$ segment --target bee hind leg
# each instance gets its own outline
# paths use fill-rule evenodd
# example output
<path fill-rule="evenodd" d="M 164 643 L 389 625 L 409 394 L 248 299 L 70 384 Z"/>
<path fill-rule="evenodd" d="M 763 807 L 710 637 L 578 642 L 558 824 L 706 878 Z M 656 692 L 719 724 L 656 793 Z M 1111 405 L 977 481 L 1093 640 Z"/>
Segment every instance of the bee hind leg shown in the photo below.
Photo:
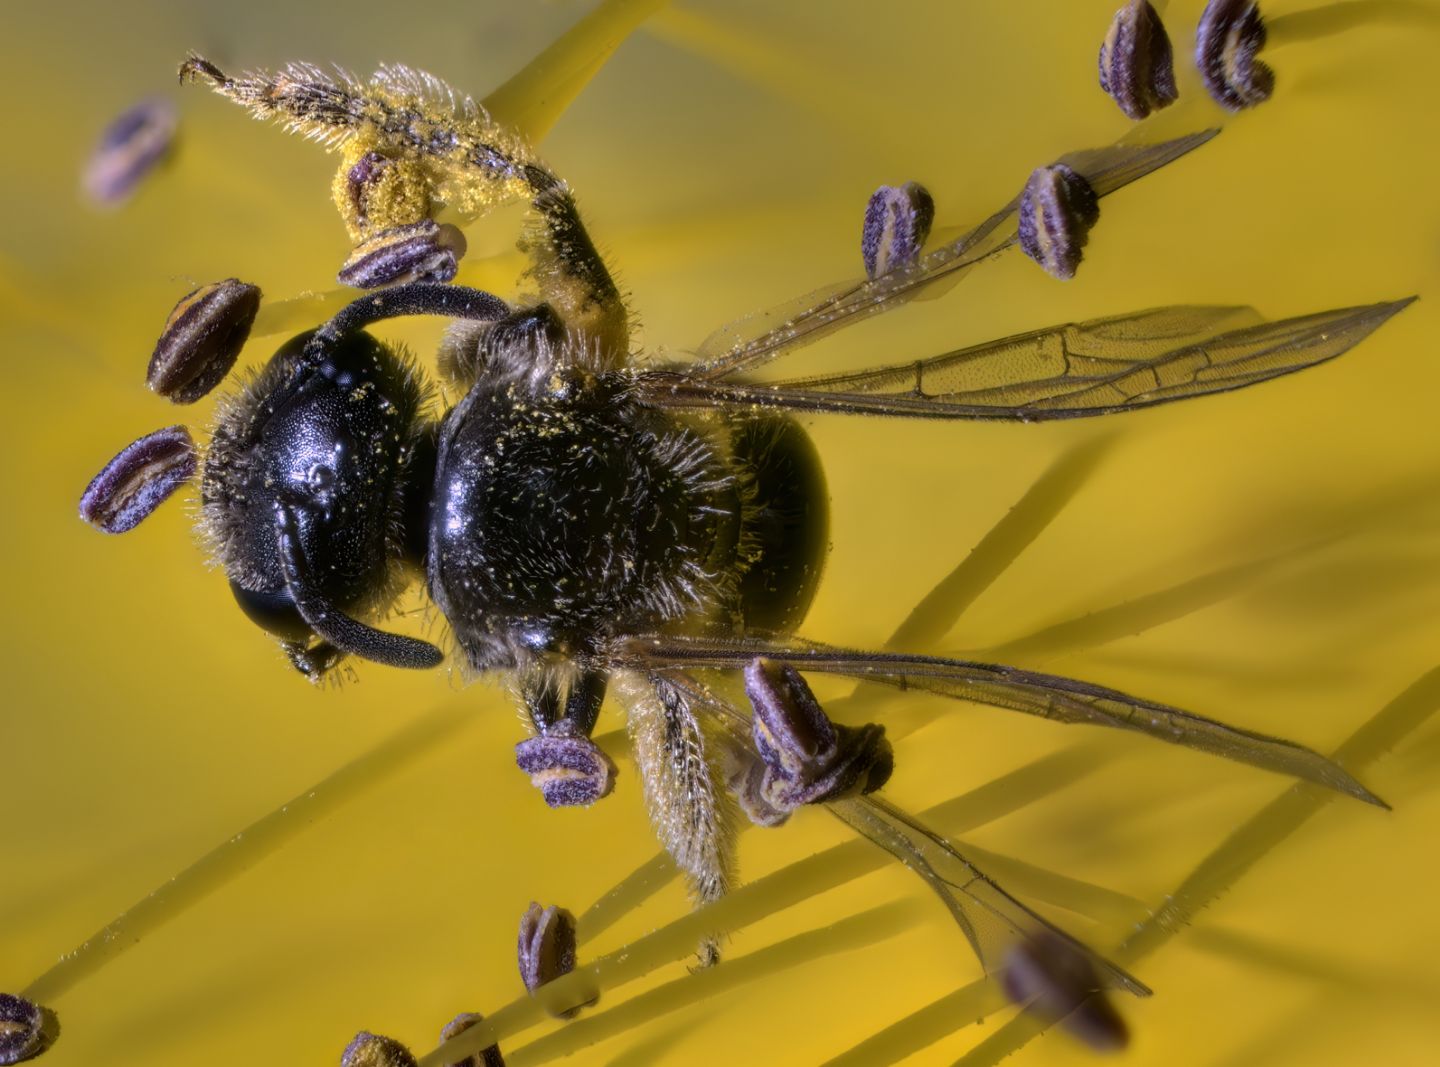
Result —
<path fill-rule="evenodd" d="M 612 679 L 627 708 L 629 732 L 651 819 L 659 839 L 684 876 L 696 906 L 714 902 L 727 893 L 735 878 L 735 811 L 733 802 L 724 789 L 719 757 L 720 737 L 705 730 L 692 701 L 684 692 L 658 675 L 619 671 Z M 718 938 L 706 937 L 697 951 L 699 967 L 711 966 L 719 960 Z"/>

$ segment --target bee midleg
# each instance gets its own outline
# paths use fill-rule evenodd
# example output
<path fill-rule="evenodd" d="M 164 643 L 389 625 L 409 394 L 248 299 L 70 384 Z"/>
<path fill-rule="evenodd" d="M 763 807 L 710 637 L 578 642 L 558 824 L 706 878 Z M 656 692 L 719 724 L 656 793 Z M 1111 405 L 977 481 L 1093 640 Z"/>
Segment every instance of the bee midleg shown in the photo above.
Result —
<path fill-rule="evenodd" d="M 719 738 L 706 732 L 690 700 L 660 675 L 626 671 L 613 674 L 615 686 L 627 708 L 629 734 L 642 779 L 649 814 L 662 844 L 685 876 L 692 897 L 697 904 L 713 902 L 728 892 L 735 874 L 735 827 L 733 802 L 723 788 L 723 777 L 718 756 Z M 713 962 L 715 951 L 713 943 L 702 946 L 701 962 Z"/>
<path fill-rule="evenodd" d="M 539 190 L 531 202 L 540 219 L 520 245 L 530 255 L 542 298 L 555 309 L 568 329 L 577 332 L 609 362 L 620 366 L 628 356 L 629 314 L 620 292 L 581 220 L 573 195 L 563 183 L 546 175 L 536 167 L 527 170 Z"/>
<path fill-rule="evenodd" d="M 589 737 L 597 721 L 607 688 L 608 676 L 605 671 L 583 668 L 557 668 L 548 664 L 539 664 L 521 675 L 520 688 L 527 712 L 537 732 L 548 733 L 563 721 L 569 724 L 568 732 L 573 736 Z"/>

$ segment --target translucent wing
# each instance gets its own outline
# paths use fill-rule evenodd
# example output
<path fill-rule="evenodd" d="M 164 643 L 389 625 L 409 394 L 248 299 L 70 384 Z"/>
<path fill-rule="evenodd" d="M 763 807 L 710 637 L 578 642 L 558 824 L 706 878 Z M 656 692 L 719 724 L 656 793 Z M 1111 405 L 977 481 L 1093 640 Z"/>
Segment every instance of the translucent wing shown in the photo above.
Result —
<path fill-rule="evenodd" d="M 1160 740 L 1316 783 L 1378 806 L 1389 807 L 1335 762 L 1304 746 L 1237 727 L 1086 682 L 1005 666 L 917 655 L 855 651 L 805 643 L 778 644 L 764 641 L 668 637 L 628 639 L 613 652 L 620 666 L 739 669 L 758 656 L 789 664 L 799 670 L 839 674 L 1022 712 L 1063 723 L 1101 725 L 1135 731 Z"/>
<path fill-rule="evenodd" d="M 942 900 L 971 945 L 986 973 L 993 974 L 1004 968 L 1009 950 L 1044 929 L 1090 959 L 1107 987 L 1120 988 L 1143 997 L 1152 992 L 1127 972 L 1096 954 L 1014 898 L 969 861 L 947 839 L 907 813 L 875 795 L 839 798 L 824 805 L 858 834 L 885 849 L 921 877 Z M 673 691 L 717 714 L 733 745 L 749 745 L 749 720 L 727 701 L 716 696 L 684 670 L 656 671 L 667 679 Z"/>
<path fill-rule="evenodd" d="M 668 406 L 783 408 L 793 410 L 946 419 L 1033 421 L 1096 416 L 1243 388 L 1332 359 L 1351 348 L 1414 300 L 1410 299 L 1328 311 L 1267 323 L 1248 308 L 1175 306 L 1041 329 L 911 362 L 847 373 L 760 384 L 706 381 L 681 372 L 649 372 L 641 382 L 652 401 Z"/>
<path fill-rule="evenodd" d="M 718 379 L 757 367 L 785 351 L 799 348 L 843 327 L 907 302 L 943 280 L 955 281 L 964 270 L 1014 244 L 1018 239 L 1018 196 L 979 225 L 920 259 L 915 265 L 873 279 L 833 285 L 713 332 L 696 350 L 701 362 L 692 371 L 701 378 Z M 1169 163 L 1211 139 L 1219 131 L 1209 130 L 1152 146 L 1118 145 L 1068 154 L 1060 159 L 1086 177 L 1098 196 L 1104 196 Z"/>
<path fill-rule="evenodd" d="M 1009 949 L 1043 929 L 1060 938 L 1092 962 L 1106 987 L 1123 989 L 1137 996 L 1149 996 L 1152 990 L 1124 970 L 1095 953 L 1015 899 L 967 860 L 950 842 L 895 806 L 874 795 L 839 799 L 826 804 L 832 813 L 855 831 L 885 849 L 923 878 L 938 895 L 970 942 L 986 973 L 994 974 L 1004 967 Z"/>

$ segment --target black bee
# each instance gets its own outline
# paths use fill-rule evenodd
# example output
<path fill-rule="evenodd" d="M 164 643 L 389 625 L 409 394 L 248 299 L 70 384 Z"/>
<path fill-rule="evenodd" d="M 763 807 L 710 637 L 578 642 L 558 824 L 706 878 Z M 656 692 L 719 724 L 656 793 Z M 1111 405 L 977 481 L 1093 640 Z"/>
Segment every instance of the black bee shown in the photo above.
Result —
<path fill-rule="evenodd" d="M 882 196 L 866 230 L 868 277 L 717 334 L 685 365 L 643 363 L 629 352 L 629 312 L 566 187 L 511 136 L 422 76 L 394 67 L 364 86 L 305 67 L 236 79 L 195 58 L 181 70 L 259 113 L 327 138 L 346 152 L 335 197 L 359 244 L 346 271 L 396 283 L 360 297 L 318 328 L 286 342 L 260 373 L 224 401 L 200 474 L 202 523 L 242 610 L 278 640 L 301 673 L 319 678 L 348 655 L 399 668 L 435 668 L 445 657 L 435 644 L 375 627 L 415 571 L 446 621 L 467 671 L 510 673 L 535 732 L 516 753 L 552 805 L 589 805 L 611 790 L 613 766 L 589 737 L 608 693 L 624 704 L 653 823 L 701 903 L 721 896 L 732 879 L 732 791 L 753 821 L 777 823 L 798 803 L 827 803 L 854 828 L 908 859 L 948 901 L 988 970 L 1003 967 L 1010 948 L 1064 945 L 1096 973 L 1095 985 L 1146 991 L 1133 977 L 1081 949 L 973 869 L 951 846 L 872 793 L 891 772 L 883 729 L 835 727 L 811 697 L 800 672 L 829 672 L 1075 722 L 1115 726 L 1321 783 L 1371 803 L 1382 803 L 1336 764 L 1305 748 L 1091 684 L 999 665 L 827 647 L 794 637 L 815 593 L 827 540 L 827 497 L 821 463 L 796 413 L 1026 421 L 1097 416 L 1243 387 L 1339 356 L 1406 303 L 1341 309 L 1268 324 L 1242 308 L 1173 307 L 1051 328 L 893 366 L 787 381 L 754 379 L 762 364 L 853 322 L 889 309 L 1018 242 L 1054 251 L 1065 221 L 1020 197 L 956 240 L 920 255 L 925 233 L 902 232 L 906 218 L 929 218 L 928 198 L 912 187 Z M 455 262 L 428 217 L 407 217 L 395 189 L 428 189 L 425 212 L 444 202 L 476 213 L 495 200 L 522 195 L 536 220 L 524 240 L 540 297 L 522 306 L 447 281 Z M 81 511 L 104 527 L 130 528 L 194 470 L 193 452 L 157 435 L 124 451 L 88 490 Z M 1163 144 L 1071 154 L 1049 171 L 1096 200 L 1201 145 L 1204 134 Z M 425 375 L 370 331 L 387 318 L 434 314 L 453 320 L 439 362 L 462 398 L 436 421 L 427 414 Z M 753 718 L 707 686 L 702 671 L 744 672 Z"/>

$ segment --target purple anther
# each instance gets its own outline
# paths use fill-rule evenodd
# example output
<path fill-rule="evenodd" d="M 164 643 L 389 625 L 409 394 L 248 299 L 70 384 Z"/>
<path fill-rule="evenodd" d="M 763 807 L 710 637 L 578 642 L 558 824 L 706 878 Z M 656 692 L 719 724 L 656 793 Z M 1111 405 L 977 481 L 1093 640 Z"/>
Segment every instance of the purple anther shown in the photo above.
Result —
<path fill-rule="evenodd" d="M 180 300 L 171 312 L 157 342 L 147 369 L 147 383 L 153 391 L 177 404 L 193 403 L 212 391 L 231 370 L 245 344 L 260 306 L 261 292 L 257 286 L 231 278 L 195 289 Z"/>
<path fill-rule="evenodd" d="M 153 432 L 131 443 L 111 460 L 91 481 L 82 495 L 79 505 L 80 517 L 103 532 L 114 534 L 128 532 L 146 518 L 166 499 L 193 477 L 197 464 L 195 444 L 185 426 L 176 425 Z"/>
<path fill-rule="evenodd" d="M 798 806 L 824 802 L 848 795 L 869 793 L 883 786 L 893 770 L 893 752 L 881 726 L 872 723 L 856 728 L 831 723 L 801 675 L 790 666 L 757 659 L 745 667 L 745 688 L 754 709 L 752 732 L 758 758 L 731 781 L 741 808 L 754 824 L 766 826 L 780 825 Z"/>
<path fill-rule="evenodd" d="M 1174 73 L 1172 45 L 1158 13 L 1147 0 L 1131 0 L 1117 11 L 1099 53 L 1099 79 L 1101 88 L 1112 97 L 1129 118 L 1139 120 L 1174 103 L 1178 96 Z"/>
<path fill-rule="evenodd" d="M 576 964 L 576 925 L 574 916 L 569 911 L 553 906 L 543 908 L 533 901 L 521 919 L 518 941 L 518 961 L 521 977 L 528 991 L 533 994 L 542 986 L 573 971 Z M 563 1018 L 570 1018 L 579 1010 L 578 1006 L 558 1014 Z"/>
<path fill-rule="evenodd" d="M 1267 32 L 1257 4 L 1243 0 L 1209 0 L 1197 28 L 1195 60 L 1207 90 L 1217 103 L 1233 112 L 1252 107 L 1269 99 L 1274 89 L 1274 74 L 1272 69 L 1256 57 L 1267 41 Z"/>
<path fill-rule="evenodd" d="M 407 1047 L 394 1039 L 361 1030 L 352 1040 L 342 1054 L 341 1067 L 417 1067 L 417 1060 Z"/>
<path fill-rule="evenodd" d="M 1020 199 L 1018 226 L 1021 249 L 1054 277 L 1064 280 L 1072 278 L 1082 259 L 1089 232 L 1099 218 L 1098 198 L 1087 180 L 1067 164 L 1056 164 L 1036 169 L 1027 182 Z"/>
<path fill-rule="evenodd" d="M 791 667 L 757 658 L 744 668 L 745 690 L 754 710 L 752 732 L 758 753 L 766 764 L 789 776 L 801 776 L 818 761 L 825 761 L 832 757 L 836 747 L 835 729 L 801 675 Z"/>
<path fill-rule="evenodd" d="M 172 146 L 177 126 L 176 109 L 171 101 L 160 97 L 141 102 L 118 117 L 105 129 L 83 172 L 82 185 L 87 196 L 95 204 L 109 207 L 121 203 L 133 193 L 145 176 L 163 160 Z"/>
<path fill-rule="evenodd" d="M 1097 1051 L 1116 1051 L 1128 1043 L 1128 1029 L 1107 996 L 1092 959 L 1078 946 L 1046 929 L 1029 936 L 1009 950 L 1001 977 L 1002 988 L 1011 1001 L 1049 1022 L 1057 1022 L 1074 1036 Z"/>
<path fill-rule="evenodd" d="M 22 997 L 6 993 L 0 993 L 0 1065 L 16 1064 L 42 1051 L 45 1043 L 44 1028 L 44 1011 L 36 1004 Z"/>
<path fill-rule="evenodd" d="M 862 232 L 862 257 L 868 278 L 873 279 L 917 262 L 930 231 L 934 216 L 933 198 L 924 187 L 912 181 L 898 187 L 880 186 L 871 197 L 867 205 Z"/>
<path fill-rule="evenodd" d="M 547 804 L 552 808 L 588 806 L 608 795 L 612 788 L 615 771 L 614 765 L 594 742 L 567 729 L 571 724 L 563 719 L 547 733 L 524 740 L 516 745 L 516 765 L 531 777 L 532 784 L 541 790 Z"/>
<path fill-rule="evenodd" d="M 369 195 L 371 190 L 385 172 L 393 165 L 393 161 L 377 152 L 371 151 L 362 156 L 347 172 L 346 181 L 349 196 L 358 221 L 363 225 L 367 221 Z"/>
<path fill-rule="evenodd" d="M 415 223 L 386 230 L 357 244 L 337 275 L 337 280 L 342 284 L 361 289 L 372 289 L 411 282 L 448 282 L 456 276 L 459 261 L 466 251 L 466 241 L 460 230 L 450 224 L 439 225 L 428 218 Z"/>
<path fill-rule="evenodd" d="M 793 812 L 792 807 L 778 807 L 768 799 L 768 787 L 774 774 L 766 763 L 753 758 L 741 766 L 738 773 L 731 777 L 729 784 L 741 811 L 752 824 L 767 828 L 777 827 L 785 823 Z"/>
<path fill-rule="evenodd" d="M 856 729 L 836 724 L 837 744 L 822 764 L 818 762 L 804 775 L 794 778 L 778 774 L 771 767 L 763 785 L 765 798 L 777 810 L 791 810 L 803 804 L 819 803 L 846 795 L 871 793 L 884 785 L 893 771 L 893 750 L 884 735 L 884 728 L 876 724 L 867 724 Z"/>
<path fill-rule="evenodd" d="M 498 1044 L 493 1044 L 459 1060 L 449 1061 L 445 1067 L 505 1067 L 505 1063 L 500 1051 Z M 483 1015 L 475 1012 L 466 1012 L 458 1015 L 443 1027 L 440 1033 L 440 1041 L 442 1046 L 460 1034 L 483 1021 Z"/>

